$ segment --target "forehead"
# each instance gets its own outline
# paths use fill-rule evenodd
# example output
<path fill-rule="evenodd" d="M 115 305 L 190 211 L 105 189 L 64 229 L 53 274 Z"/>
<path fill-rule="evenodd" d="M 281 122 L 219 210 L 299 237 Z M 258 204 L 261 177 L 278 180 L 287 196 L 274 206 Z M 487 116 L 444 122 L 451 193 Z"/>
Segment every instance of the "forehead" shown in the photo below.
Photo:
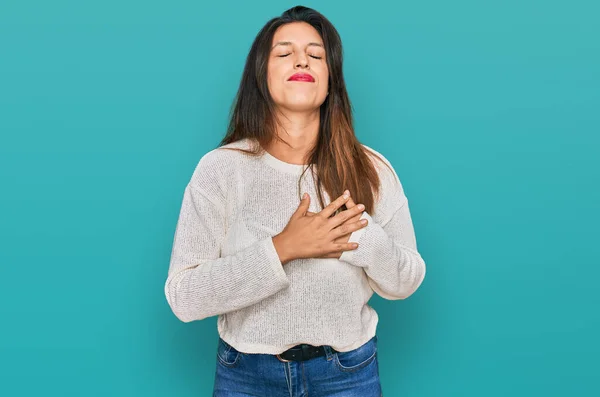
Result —
<path fill-rule="evenodd" d="M 280 26 L 276 31 L 273 37 L 272 45 L 274 45 L 278 42 L 282 41 L 300 45 L 304 45 L 308 43 L 315 42 L 321 44 L 323 44 L 321 37 L 316 29 L 309 24 L 304 22 L 293 22 Z"/>

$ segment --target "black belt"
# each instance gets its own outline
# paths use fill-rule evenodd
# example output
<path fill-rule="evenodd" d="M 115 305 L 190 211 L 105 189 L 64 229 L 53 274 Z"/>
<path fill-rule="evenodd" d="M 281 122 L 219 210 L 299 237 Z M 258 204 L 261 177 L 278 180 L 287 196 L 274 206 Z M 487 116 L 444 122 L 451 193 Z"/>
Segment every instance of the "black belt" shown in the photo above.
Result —
<path fill-rule="evenodd" d="M 326 351 L 324 346 L 314 346 L 307 344 L 302 344 L 293 347 L 277 355 L 278 359 L 283 362 L 296 361 L 305 361 L 317 357 L 326 355 Z M 333 354 L 337 351 L 330 347 L 329 347 L 329 348 Z"/>

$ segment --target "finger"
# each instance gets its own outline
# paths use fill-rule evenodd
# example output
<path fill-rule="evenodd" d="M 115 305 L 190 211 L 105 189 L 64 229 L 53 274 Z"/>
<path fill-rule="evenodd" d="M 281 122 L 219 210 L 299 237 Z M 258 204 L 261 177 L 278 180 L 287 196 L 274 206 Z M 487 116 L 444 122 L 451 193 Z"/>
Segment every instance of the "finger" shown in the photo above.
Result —
<path fill-rule="evenodd" d="M 361 213 L 345 221 L 343 224 L 356 222 L 359 221 L 362 215 L 362 211 Z M 346 205 L 347 210 L 356 206 L 356 204 L 353 200 L 351 196 L 345 205 Z"/>
<path fill-rule="evenodd" d="M 292 216 L 292 217 L 297 218 L 305 215 L 308 210 L 310 203 L 310 195 L 307 193 L 305 193 L 297 209 Z"/>
<path fill-rule="evenodd" d="M 322 256 L 319 258 L 339 258 L 341 256 L 342 252 L 331 252 L 333 253 L 329 253 Z"/>
<path fill-rule="evenodd" d="M 336 228 L 333 230 L 336 234 L 335 235 L 335 239 L 337 239 L 343 236 L 345 236 L 354 232 L 366 226 L 368 222 L 365 218 L 359 221 L 352 223 L 348 223 Z"/>
<path fill-rule="evenodd" d="M 341 212 L 329 219 L 329 227 L 333 228 L 337 227 L 345 223 L 347 224 L 349 219 L 353 218 L 360 215 L 362 216 L 362 212 L 364 211 L 364 204 L 360 204 Z"/>
<path fill-rule="evenodd" d="M 365 212 L 361 212 L 353 217 L 348 219 L 342 223 L 339 227 L 343 225 L 352 223 L 357 222 L 361 219 L 362 215 Z"/>
<path fill-rule="evenodd" d="M 351 223 L 358 222 L 361 218 L 364 211 L 351 218 L 344 223 Z"/>
<path fill-rule="evenodd" d="M 340 226 L 357 222 L 360 220 L 364 212 L 365 211 L 361 212 L 360 212 L 356 215 L 355 216 L 350 218 L 343 222 Z"/>
<path fill-rule="evenodd" d="M 353 200 L 351 196 L 348 201 L 346 203 L 346 205 L 345 203 L 347 209 L 349 209 L 355 206 L 356 205 Z"/>
<path fill-rule="evenodd" d="M 334 237 L 333 243 L 338 244 L 342 244 L 349 243 L 349 239 L 352 234 L 354 231 L 355 230 L 351 230 L 343 234 L 339 234 Z"/>
<path fill-rule="evenodd" d="M 346 190 L 343 195 L 339 197 L 335 200 L 333 201 L 322 210 L 318 213 L 326 220 L 338 209 L 344 204 L 346 203 L 350 196 L 348 191 Z"/>
<path fill-rule="evenodd" d="M 337 244 L 342 243 L 347 243 L 351 234 L 352 233 L 347 233 L 347 234 L 337 237 L 332 241 Z"/>
<path fill-rule="evenodd" d="M 358 248 L 358 244 L 356 243 L 344 243 L 340 244 L 336 244 L 336 247 L 334 247 L 335 251 L 333 251 L 321 256 L 321 257 L 326 258 L 339 258 L 344 251 L 349 251 L 354 250 Z"/>

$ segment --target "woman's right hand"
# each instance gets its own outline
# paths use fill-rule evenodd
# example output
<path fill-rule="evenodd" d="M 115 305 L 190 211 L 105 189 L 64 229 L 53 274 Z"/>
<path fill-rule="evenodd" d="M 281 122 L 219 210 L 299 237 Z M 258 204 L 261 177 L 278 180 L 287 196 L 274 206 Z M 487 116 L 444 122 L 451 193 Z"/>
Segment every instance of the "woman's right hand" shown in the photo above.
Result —
<path fill-rule="evenodd" d="M 333 201 L 320 212 L 312 215 L 307 215 L 311 197 L 306 193 L 298 208 L 291 217 L 288 223 L 281 233 L 273 237 L 273 243 L 283 265 L 293 259 L 324 257 L 339 258 L 343 251 L 354 250 L 359 246 L 355 243 L 336 243 L 335 240 L 342 236 L 347 235 L 366 226 L 366 220 L 341 225 L 347 220 L 363 212 L 364 206 L 358 205 L 332 216 L 336 211 L 349 200 L 350 194 L 345 194 Z"/>

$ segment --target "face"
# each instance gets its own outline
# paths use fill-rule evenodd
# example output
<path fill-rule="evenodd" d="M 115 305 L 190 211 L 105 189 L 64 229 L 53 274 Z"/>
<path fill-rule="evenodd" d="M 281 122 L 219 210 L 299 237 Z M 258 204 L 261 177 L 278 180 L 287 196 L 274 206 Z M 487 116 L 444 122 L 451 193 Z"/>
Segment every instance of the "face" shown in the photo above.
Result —
<path fill-rule="evenodd" d="M 326 98 L 328 90 L 328 69 L 323 42 L 317 30 L 307 23 L 301 22 L 295 22 L 286 24 L 278 28 L 273 37 L 272 48 L 269 56 L 267 76 L 269 91 L 276 105 L 281 108 L 292 111 L 311 111 L 319 108 Z"/>

